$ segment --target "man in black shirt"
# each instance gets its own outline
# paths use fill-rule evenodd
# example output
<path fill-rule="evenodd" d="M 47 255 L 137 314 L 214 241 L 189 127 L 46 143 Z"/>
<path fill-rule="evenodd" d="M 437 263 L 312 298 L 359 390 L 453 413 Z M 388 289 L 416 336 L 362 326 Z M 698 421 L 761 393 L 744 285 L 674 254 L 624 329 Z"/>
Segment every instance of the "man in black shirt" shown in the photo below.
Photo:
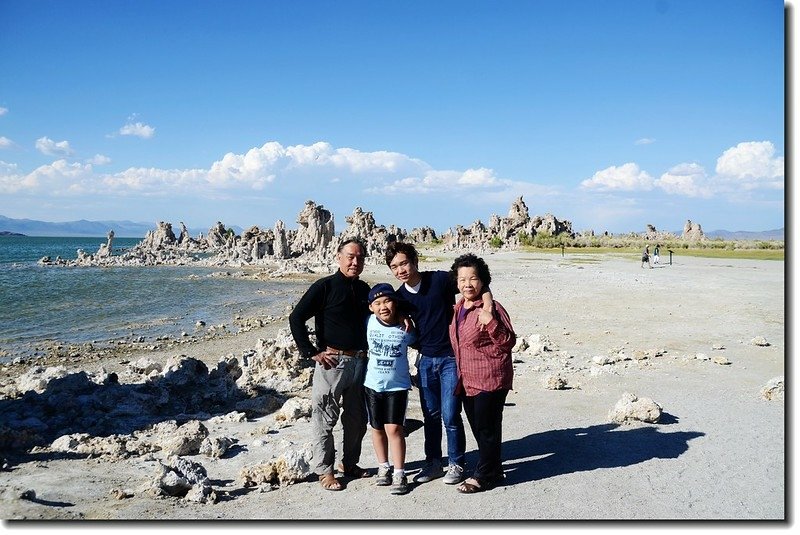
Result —
<path fill-rule="evenodd" d="M 298 302 L 289 317 L 290 328 L 295 342 L 302 355 L 316 362 L 312 386 L 312 420 L 314 436 L 313 450 L 316 463 L 315 472 L 319 475 L 322 487 L 327 490 L 341 490 L 342 484 L 333 476 L 336 452 L 333 433 L 342 407 L 343 448 L 341 469 L 345 476 L 356 478 L 369 476 L 369 472 L 358 466 L 363 438 L 366 432 L 367 417 L 363 396 L 363 384 L 367 358 L 366 324 L 369 313 L 367 301 L 370 286 L 358 278 L 364 268 L 366 248 L 359 239 L 348 239 L 338 247 L 337 258 L 339 269 L 336 273 L 315 281 Z M 313 317 L 318 348 L 311 343 L 305 322 Z"/>

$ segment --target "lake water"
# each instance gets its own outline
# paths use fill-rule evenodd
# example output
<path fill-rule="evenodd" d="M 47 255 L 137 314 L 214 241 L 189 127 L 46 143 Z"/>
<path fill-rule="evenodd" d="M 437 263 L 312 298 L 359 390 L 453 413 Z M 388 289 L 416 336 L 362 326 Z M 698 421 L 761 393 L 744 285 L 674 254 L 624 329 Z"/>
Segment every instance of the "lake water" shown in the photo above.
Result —
<path fill-rule="evenodd" d="M 211 273 L 236 269 L 176 266 L 128 267 L 71 267 L 38 265 L 37 261 L 44 256 L 76 259 L 78 248 L 93 254 L 107 238 L 72 238 L 0 236 L 0 363 L 18 356 L 31 356 L 44 341 L 57 341 L 69 344 L 112 340 L 135 335 L 150 340 L 163 336 L 179 337 L 182 331 L 194 333 L 196 321 L 203 320 L 207 325 L 226 324 L 228 329 L 235 330 L 232 322 L 235 315 L 284 315 L 286 309 L 307 286 L 307 282 L 285 281 L 258 281 L 232 277 L 211 277 Z M 114 242 L 114 251 L 132 246 L 142 240 L 131 238 L 116 238 Z"/>

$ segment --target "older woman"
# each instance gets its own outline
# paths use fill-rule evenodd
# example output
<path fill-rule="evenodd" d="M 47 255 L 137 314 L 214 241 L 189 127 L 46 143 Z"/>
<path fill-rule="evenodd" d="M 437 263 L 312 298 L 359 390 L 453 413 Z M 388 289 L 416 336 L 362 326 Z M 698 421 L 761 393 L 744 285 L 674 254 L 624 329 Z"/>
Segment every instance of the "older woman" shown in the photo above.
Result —
<path fill-rule="evenodd" d="M 501 304 L 495 301 L 494 305 L 495 313 L 488 318 L 479 314 L 483 305 L 481 295 L 491 281 L 490 271 L 484 260 L 472 254 L 465 254 L 455 259 L 450 272 L 463 298 L 455 305 L 455 312 L 449 329 L 451 341 L 455 352 L 458 371 L 457 395 L 461 396 L 465 413 L 478 446 L 479 460 L 472 477 L 465 480 L 456 489 L 463 493 L 473 493 L 483 491 L 493 487 L 503 479 L 501 454 L 502 434 L 502 414 L 507 394 L 512 387 L 513 371 L 511 352 L 516 339 L 508 314 Z"/>

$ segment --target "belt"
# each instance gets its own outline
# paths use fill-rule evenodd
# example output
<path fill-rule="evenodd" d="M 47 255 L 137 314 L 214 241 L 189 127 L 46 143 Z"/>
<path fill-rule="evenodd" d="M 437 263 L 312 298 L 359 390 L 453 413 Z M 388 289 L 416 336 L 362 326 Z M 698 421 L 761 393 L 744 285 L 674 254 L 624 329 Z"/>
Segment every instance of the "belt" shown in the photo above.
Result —
<path fill-rule="evenodd" d="M 339 357 L 346 356 L 346 357 L 361 358 L 366 356 L 366 351 L 362 350 L 351 351 L 345 350 L 339 350 L 328 346 L 328 350 L 337 352 Z"/>

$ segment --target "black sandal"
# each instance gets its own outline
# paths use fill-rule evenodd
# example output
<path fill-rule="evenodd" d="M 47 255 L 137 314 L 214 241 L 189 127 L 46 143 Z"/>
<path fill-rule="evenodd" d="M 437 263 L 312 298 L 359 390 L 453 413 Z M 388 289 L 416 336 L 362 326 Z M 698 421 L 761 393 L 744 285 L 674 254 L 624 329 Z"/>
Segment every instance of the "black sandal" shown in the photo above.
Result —
<path fill-rule="evenodd" d="M 457 491 L 464 494 L 469 494 L 481 492 L 487 489 L 481 483 L 481 481 L 475 478 L 468 478 L 458 485 L 456 488 Z M 470 483 L 470 481 L 474 481 L 476 483 Z"/>
<path fill-rule="evenodd" d="M 369 470 L 362 468 L 357 465 L 355 465 L 349 468 L 345 469 L 344 465 L 340 464 L 338 468 L 341 473 L 346 477 L 353 479 L 367 478 L 371 477 Z"/>

